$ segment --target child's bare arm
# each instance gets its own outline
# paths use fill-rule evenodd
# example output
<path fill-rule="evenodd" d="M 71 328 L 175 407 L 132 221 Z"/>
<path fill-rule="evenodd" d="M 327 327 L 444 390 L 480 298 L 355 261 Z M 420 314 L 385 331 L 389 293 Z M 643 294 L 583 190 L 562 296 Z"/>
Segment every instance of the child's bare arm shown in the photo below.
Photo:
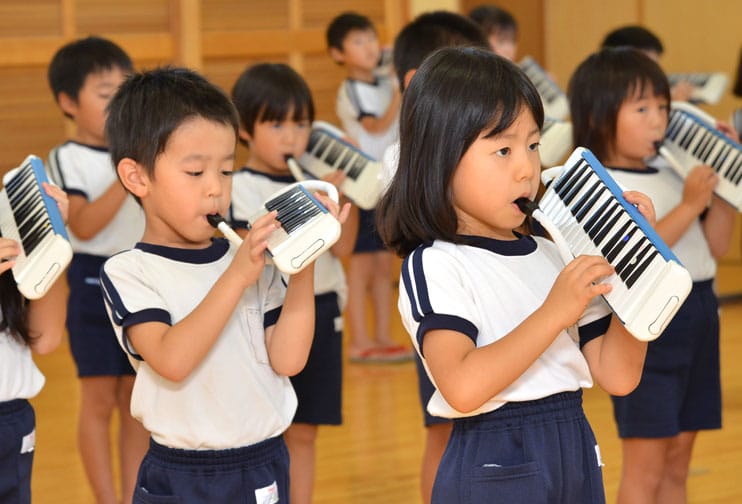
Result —
<path fill-rule="evenodd" d="M 378 117 L 372 116 L 366 116 L 360 119 L 361 126 L 369 133 L 382 133 L 388 130 L 394 122 L 399 112 L 401 98 L 401 94 L 399 90 L 396 86 L 393 86 L 394 92 L 389 105 L 385 111 L 384 114 Z"/>
<path fill-rule="evenodd" d="M 712 198 L 712 203 L 703 222 L 703 230 L 711 252 L 712 256 L 717 259 L 727 253 L 731 244 L 732 235 L 737 213 L 736 209 L 718 196 L 714 195 Z"/>
<path fill-rule="evenodd" d="M 70 229 L 79 239 L 88 240 L 94 237 L 109 224 L 121 207 L 127 197 L 127 193 L 119 181 L 115 181 L 100 197 L 93 201 L 89 201 L 83 195 L 69 195 L 69 213 L 68 224 Z"/>
<path fill-rule="evenodd" d="M 30 301 L 28 311 L 28 323 L 29 331 L 32 337 L 31 348 L 33 352 L 42 355 L 50 353 L 58 347 L 64 335 L 67 310 L 67 289 L 66 282 L 60 277 L 49 289 L 43 297 Z"/>
<path fill-rule="evenodd" d="M 460 412 L 473 411 L 518 379 L 552 343 L 560 332 L 575 323 L 584 311 L 592 298 L 610 291 L 609 284 L 592 283 L 611 274 L 613 269 L 605 259 L 595 256 L 580 256 L 568 264 L 559 276 L 542 306 L 504 337 L 491 344 L 477 348 L 469 337 L 452 330 L 433 330 L 425 334 L 423 352 L 438 389 L 450 405 Z"/>
<path fill-rule="evenodd" d="M 314 262 L 301 271 L 293 275 L 289 279 L 285 297 L 279 318 L 275 325 L 266 329 L 266 346 L 272 368 L 278 375 L 292 376 L 300 372 L 305 366 L 313 340 L 315 316 L 314 307 Z"/>
<path fill-rule="evenodd" d="M 126 331 L 126 336 L 136 352 L 160 375 L 172 381 L 180 381 L 188 377 L 204 358 L 220 335 L 238 303 L 245 289 L 257 281 L 265 264 L 266 237 L 279 226 L 275 220 L 276 212 L 270 212 L 255 221 L 250 232 L 239 249 L 230 265 L 195 309 L 187 316 L 172 326 L 159 322 L 148 322 L 130 326 Z"/>
<path fill-rule="evenodd" d="M 668 246 L 672 247 L 685 233 L 692 222 L 696 220 L 706 207 L 711 199 L 712 192 L 719 178 L 710 166 L 700 165 L 690 171 L 685 180 L 682 201 L 661 219 L 657 223 L 655 229 Z"/>
<path fill-rule="evenodd" d="M 582 349 L 594 379 L 605 391 L 612 395 L 625 395 L 634 390 L 640 381 L 647 347 L 647 343 L 638 340 L 630 334 L 616 317 L 612 316 L 610 326 L 605 334 L 586 343 Z"/>
<path fill-rule="evenodd" d="M 350 255 L 353 251 L 358 233 L 359 221 L 358 208 L 352 205 L 349 201 L 342 193 L 340 187 L 346 177 L 344 172 L 340 170 L 335 170 L 321 179 L 332 184 L 336 187 L 340 196 L 340 204 L 343 208 L 348 207 L 347 216 L 344 220 L 340 220 L 342 227 L 340 238 L 330 249 L 332 254 L 337 257 L 344 257 Z"/>

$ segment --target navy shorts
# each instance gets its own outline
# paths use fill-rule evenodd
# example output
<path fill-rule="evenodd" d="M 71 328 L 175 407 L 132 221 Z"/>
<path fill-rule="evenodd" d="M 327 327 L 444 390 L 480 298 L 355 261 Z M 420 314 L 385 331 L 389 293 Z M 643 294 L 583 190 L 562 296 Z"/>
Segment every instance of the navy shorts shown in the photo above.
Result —
<path fill-rule="evenodd" d="M 133 499 L 133 504 L 177 504 L 256 502 L 289 502 L 289 457 L 283 437 L 279 436 L 247 447 L 221 450 L 186 450 L 169 448 L 150 440 L 150 447 L 143 460 L 140 467 Z M 275 495 L 275 500 L 269 499 Z"/>
<path fill-rule="evenodd" d="M 435 391 L 435 387 L 425 371 L 422 361 L 418 353 L 416 351 L 415 356 L 416 369 L 417 373 L 418 389 L 425 427 L 429 427 L 433 425 L 447 423 L 451 422 L 451 419 L 432 415 L 427 411 L 427 405 Z"/>
<path fill-rule="evenodd" d="M 4 504 L 31 504 L 31 476 L 34 453 L 32 440 L 35 427 L 35 416 L 33 408 L 26 399 L 18 399 L 0 403 L 0 502 Z M 27 446 L 24 446 L 24 437 L 26 441 Z"/>
<path fill-rule="evenodd" d="M 79 377 L 133 375 L 134 371 L 129 362 L 127 356 L 118 343 L 105 307 L 100 286 L 99 273 L 101 267 L 107 258 L 85 254 L 75 254 L 68 270 L 69 291 L 67 325 L 71 349 Z"/>
<path fill-rule="evenodd" d="M 376 210 L 367 210 L 359 209 L 359 224 L 358 233 L 353 253 L 357 253 L 374 252 L 387 250 L 377 230 L 375 219 L 376 217 Z"/>
<path fill-rule="evenodd" d="M 695 283 L 688 298 L 660 337 L 649 343 L 641 380 L 637 388 L 627 396 L 613 398 L 614 414 L 620 438 L 640 437 L 649 438 L 671 437 L 683 432 L 721 428 L 721 398 L 718 303 L 711 281 Z"/>
<path fill-rule="evenodd" d="M 432 504 L 508 504 L 517 503 L 540 504 L 605 504 L 600 456 L 595 438 L 582 409 L 582 390 L 556 394 L 539 400 L 509 403 L 494 411 L 473 417 L 455 419 L 451 436 L 439 466 L 434 485 L 432 499 Z"/>
<path fill-rule="evenodd" d="M 315 296 L 315 333 L 307 363 L 301 372 L 290 378 L 298 399 L 298 405 L 293 421 L 297 423 L 339 425 L 342 421 L 341 407 L 342 389 L 342 333 L 336 325 L 336 321 L 341 319 L 337 296 L 334 292 Z"/>

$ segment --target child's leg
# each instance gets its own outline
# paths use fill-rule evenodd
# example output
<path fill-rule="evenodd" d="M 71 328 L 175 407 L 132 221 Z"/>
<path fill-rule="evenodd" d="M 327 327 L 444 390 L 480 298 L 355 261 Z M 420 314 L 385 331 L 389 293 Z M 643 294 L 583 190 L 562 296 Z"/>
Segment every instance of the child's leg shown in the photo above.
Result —
<path fill-rule="evenodd" d="M 351 331 L 351 341 L 349 347 L 349 351 L 351 355 L 360 353 L 375 346 L 375 342 L 370 339 L 367 328 L 366 309 L 367 294 L 374 271 L 374 254 L 369 252 L 353 253 L 350 258 L 347 278 L 348 290 L 347 313 Z"/>
<path fill-rule="evenodd" d="M 290 501 L 294 504 L 311 504 L 312 500 L 313 486 L 315 474 L 316 442 L 318 429 L 317 425 L 301 423 L 293 423 L 283 435 L 289 452 L 290 464 Z"/>
<path fill-rule="evenodd" d="M 683 503 L 687 503 L 687 482 L 689 471 L 692 452 L 697 432 L 683 432 L 671 439 L 668 451 L 665 471 L 660 486 L 656 502 L 660 504 Z"/>
<path fill-rule="evenodd" d="M 91 376 L 81 378 L 81 403 L 78 427 L 78 444 L 85 472 L 92 489 L 97 504 L 118 504 L 114 485 L 109 432 L 111 416 L 116 403 L 116 388 L 117 376 Z"/>
<path fill-rule="evenodd" d="M 397 345 L 390 335 L 391 305 L 392 301 L 392 284 L 391 271 L 393 258 L 393 254 L 386 250 L 381 250 L 373 253 L 373 264 L 370 269 L 374 274 L 370 277 L 372 300 L 375 338 L 378 345 L 384 347 L 389 347 Z"/>
<path fill-rule="evenodd" d="M 623 458 L 622 473 L 617 496 L 617 504 L 642 504 L 647 503 L 655 504 L 666 467 L 669 447 L 673 438 L 624 438 L 622 442 L 622 452 Z"/>
<path fill-rule="evenodd" d="M 423 504 L 430 504 L 431 500 L 433 484 L 435 480 L 436 473 L 442 456 L 448 443 L 453 424 L 453 422 L 446 422 L 431 425 L 426 428 L 426 437 L 421 470 L 421 492 Z"/>
<path fill-rule="evenodd" d="M 119 414 L 120 428 L 118 440 L 119 444 L 120 479 L 121 486 L 122 502 L 127 503 L 132 501 L 139 466 L 149 446 L 149 435 L 140 422 L 132 417 L 130 411 L 131 395 L 135 377 L 131 374 L 118 377 L 116 393 L 117 405 Z"/>

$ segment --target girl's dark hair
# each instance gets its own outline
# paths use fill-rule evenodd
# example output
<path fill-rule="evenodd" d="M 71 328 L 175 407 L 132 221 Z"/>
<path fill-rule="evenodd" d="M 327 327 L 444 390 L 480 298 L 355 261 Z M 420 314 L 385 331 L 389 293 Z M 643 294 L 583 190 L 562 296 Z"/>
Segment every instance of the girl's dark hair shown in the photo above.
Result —
<path fill-rule="evenodd" d="M 198 117 L 232 127 L 236 137 L 238 130 L 238 118 L 232 102 L 223 91 L 194 71 L 184 68 L 162 67 L 129 76 L 114 96 L 108 106 L 109 113 L 105 130 L 114 167 L 124 158 L 130 158 L 141 164 L 149 175 L 153 177 L 156 158 L 164 151 L 173 132 L 186 121 Z"/>
<path fill-rule="evenodd" d="M 404 95 L 400 118 L 400 155 L 398 168 L 390 186 L 377 207 L 377 227 L 384 242 L 401 256 L 406 256 L 418 246 L 438 239 L 461 244 L 464 240 L 457 234 L 458 224 L 450 189 L 452 177 L 464 153 L 483 132 L 488 136 L 498 135 L 512 125 L 524 107 L 529 111 L 540 129 L 543 124 L 543 107 L 537 91 L 529 79 L 517 66 L 487 50 L 460 47 L 440 49 L 425 60 L 417 71 Z"/>
<path fill-rule="evenodd" d="M 0 322 L 0 330 L 7 331 L 14 339 L 27 345 L 31 343 L 32 338 L 28 328 L 28 325 L 26 300 L 18 290 L 12 273 L 9 269 L 0 275 L 0 308 L 2 311 L 2 316 Z"/>
<path fill-rule="evenodd" d="M 666 76 L 658 64 L 639 50 L 627 47 L 605 48 L 591 55 L 580 64 L 572 76 L 568 88 L 574 145 L 589 148 L 599 160 L 609 156 L 614 146 L 619 109 L 626 99 L 638 91 L 642 93 L 649 91 L 655 96 L 663 96 L 670 104 L 670 87 Z"/>
<path fill-rule="evenodd" d="M 314 106 L 310 90 L 302 77 L 288 65 L 277 63 L 260 63 L 247 68 L 239 77 L 232 89 L 232 99 L 237 109 L 241 125 L 249 135 L 253 134 L 255 124 L 259 122 L 276 121 L 282 121 L 288 118 L 290 112 L 294 121 L 308 120 L 313 122 L 315 114 Z"/>

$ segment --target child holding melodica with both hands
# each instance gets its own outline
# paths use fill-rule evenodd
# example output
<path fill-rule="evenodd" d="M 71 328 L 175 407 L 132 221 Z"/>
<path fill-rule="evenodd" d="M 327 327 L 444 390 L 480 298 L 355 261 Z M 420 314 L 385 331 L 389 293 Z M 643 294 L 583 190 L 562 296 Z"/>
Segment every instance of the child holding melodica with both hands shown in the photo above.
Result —
<path fill-rule="evenodd" d="M 613 396 L 614 414 L 622 441 L 623 467 L 618 493 L 618 503 L 682 503 L 687 501 L 686 486 L 693 446 L 698 431 L 721 428 L 721 400 L 718 303 L 713 288 L 717 259 L 725 253 L 730 245 L 736 210 L 713 193 L 719 177 L 711 166 L 697 165 L 683 181 L 661 158 L 653 159 L 666 133 L 670 108 L 670 84 L 658 64 L 639 50 L 625 47 L 603 49 L 585 59 L 572 76 L 569 87 L 571 114 L 575 144 L 590 148 L 622 187 L 644 191 L 653 200 L 657 215 L 656 231 L 691 274 L 693 285 L 690 295 L 659 338 L 649 343 L 641 380 L 635 391 L 623 397 Z"/>
<path fill-rule="evenodd" d="M 453 431 L 436 476 L 432 503 L 599 503 L 605 501 L 598 447 L 582 408 L 581 389 L 595 382 L 617 396 L 632 391 L 640 379 L 646 344 L 632 337 L 599 296 L 610 291 L 610 286 L 599 282 L 614 270 L 602 256 L 579 256 L 565 266 L 551 241 L 517 232 L 526 218 L 514 201 L 521 197 L 535 198 L 541 169 L 538 150 L 543 111 L 538 93 L 524 73 L 507 60 L 477 48 L 448 48 L 434 53 L 420 66 L 404 95 L 401 116 L 399 167 L 378 208 L 380 232 L 386 243 L 404 258 L 400 284 L 399 308 L 404 323 L 436 389 L 428 405 L 429 413 L 454 419 Z M 651 202 L 643 194 L 631 192 L 624 195 L 651 221 L 654 217 Z"/>

